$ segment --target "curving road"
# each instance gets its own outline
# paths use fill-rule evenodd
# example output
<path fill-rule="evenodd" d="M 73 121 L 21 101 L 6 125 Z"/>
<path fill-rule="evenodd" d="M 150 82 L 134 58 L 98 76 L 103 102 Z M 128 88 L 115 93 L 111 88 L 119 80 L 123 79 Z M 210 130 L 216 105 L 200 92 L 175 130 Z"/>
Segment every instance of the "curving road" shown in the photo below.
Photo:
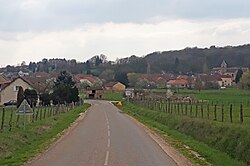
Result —
<path fill-rule="evenodd" d="M 71 130 L 69 134 L 65 136 L 57 143 L 39 157 L 26 165 L 39 166 L 169 166 L 173 166 L 177 164 L 146 134 L 146 132 L 133 121 L 122 113 L 120 113 L 118 109 L 110 103 L 106 101 L 89 101 L 92 105 L 89 110 L 87 116 L 79 122 L 77 126 Z"/>

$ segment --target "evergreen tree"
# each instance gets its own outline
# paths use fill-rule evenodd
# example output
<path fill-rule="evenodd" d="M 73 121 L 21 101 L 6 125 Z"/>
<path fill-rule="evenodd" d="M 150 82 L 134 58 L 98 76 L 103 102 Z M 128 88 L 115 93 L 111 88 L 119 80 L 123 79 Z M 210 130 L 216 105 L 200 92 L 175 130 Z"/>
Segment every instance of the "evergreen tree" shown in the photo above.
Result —
<path fill-rule="evenodd" d="M 241 77 L 239 84 L 240 88 L 244 89 L 248 89 L 249 91 L 250 87 L 250 72 L 246 72 L 242 75 L 242 79 Z"/>
<path fill-rule="evenodd" d="M 54 88 L 53 89 L 53 103 L 57 104 L 61 103 L 59 104 L 69 103 L 77 101 L 78 93 L 78 89 L 75 87 L 75 83 L 73 80 L 71 75 L 65 71 L 64 71 L 62 72 L 61 72 L 57 79 L 56 79 Z M 77 89 L 77 91 L 75 90 Z"/>
<path fill-rule="evenodd" d="M 41 101 L 43 106 L 49 106 L 50 104 L 51 96 L 47 93 L 43 93 L 42 95 L 41 93 L 39 97 Z"/>
<path fill-rule="evenodd" d="M 24 92 L 24 97 L 32 108 L 36 105 L 38 98 L 37 92 L 34 90 L 26 89 Z"/>
<path fill-rule="evenodd" d="M 24 92 L 22 87 L 20 86 L 18 91 L 17 98 L 17 108 L 20 106 L 24 98 Z"/>
<path fill-rule="evenodd" d="M 235 83 L 238 84 L 239 83 L 241 78 L 242 78 L 243 73 L 242 69 L 239 69 L 237 72 L 235 79 Z"/>
<path fill-rule="evenodd" d="M 179 59 L 180 58 L 176 57 L 173 70 L 174 70 L 175 73 L 178 73 L 179 71 L 179 66 L 180 64 Z"/>
<path fill-rule="evenodd" d="M 128 86 L 129 81 L 128 80 L 127 73 L 123 72 L 118 72 L 114 74 L 116 75 L 115 76 L 114 79 L 119 82 L 120 82 L 125 85 Z"/>

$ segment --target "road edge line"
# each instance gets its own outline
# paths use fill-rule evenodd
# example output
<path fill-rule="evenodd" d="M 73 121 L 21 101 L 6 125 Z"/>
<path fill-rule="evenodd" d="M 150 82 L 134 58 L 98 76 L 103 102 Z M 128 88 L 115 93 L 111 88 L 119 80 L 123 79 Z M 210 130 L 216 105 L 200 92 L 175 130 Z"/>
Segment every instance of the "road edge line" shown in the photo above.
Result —
<path fill-rule="evenodd" d="M 23 163 L 24 165 L 29 164 L 33 161 L 35 160 L 39 160 L 44 154 L 48 152 L 60 142 L 61 142 L 63 138 L 64 138 L 68 135 L 69 135 L 70 132 L 78 126 L 79 122 L 80 122 L 85 119 L 85 118 L 87 115 L 89 111 L 92 106 L 92 104 L 90 107 L 85 110 L 85 111 L 80 113 L 78 118 L 73 122 L 68 126 L 70 127 L 68 127 L 61 132 L 56 135 L 55 137 L 50 140 L 51 142 L 41 153 L 39 153 L 35 156 L 29 159 L 27 162 Z"/>
<path fill-rule="evenodd" d="M 127 114 L 125 115 L 132 120 L 138 125 L 154 140 L 166 154 L 172 158 L 175 163 L 179 166 L 191 166 L 193 165 L 191 161 L 190 161 L 182 154 L 178 151 L 162 138 L 154 131 L 147 126 L 142 123 L 133 117 Z"/>

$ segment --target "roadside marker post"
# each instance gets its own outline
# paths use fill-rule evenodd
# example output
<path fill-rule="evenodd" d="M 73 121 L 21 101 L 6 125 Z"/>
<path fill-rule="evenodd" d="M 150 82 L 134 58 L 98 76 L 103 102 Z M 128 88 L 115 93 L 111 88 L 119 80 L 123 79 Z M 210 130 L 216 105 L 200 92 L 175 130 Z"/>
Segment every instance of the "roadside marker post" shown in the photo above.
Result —
<path fill-rule="evenodd" d="M 19 115 L 24 115 L 24 131 L 26 128 L 27 119 L 26 115 L 33 115 L 33 111 L 32 110 L 26 99 L 24 99 L 17 110 L 16 114 Z"/>

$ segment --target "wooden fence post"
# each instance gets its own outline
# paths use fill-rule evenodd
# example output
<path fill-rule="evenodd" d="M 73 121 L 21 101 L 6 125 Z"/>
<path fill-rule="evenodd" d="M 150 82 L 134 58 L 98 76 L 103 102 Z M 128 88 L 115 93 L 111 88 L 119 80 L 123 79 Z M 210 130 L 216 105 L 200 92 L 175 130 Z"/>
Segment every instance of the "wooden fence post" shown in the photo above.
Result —
<path fill-rule="evenodd" d="M 32 110 L 33 110 L 32 119 L 32 124 L 34 122 L 35 114 L 35 109 L 34 108 L 36 107 L 33 107 Z"/>
<path fill-rule="evenodd" d="M 230 120 L 231 124 L 233 121 L 232 114 L 233 106 L 234 105 L 230 104 Z"/>
<path fill-rule="evenodd" d="M 221 119 L 223 123 L 224 121 L 224 104 L 222 104 L 222 119 Z"/>
<path fill-rule="evenodd" d="M 180 113 L 180 106 L 178 102 L 177 106 L 178 112 L 178 116 Z"/>
<path fill-rule="evenodd" d="M 192 116 L 192 104 L 191 102 L 190 109 L 190 116 Z"/>
<path fill-rule="evenodd" d="M 3 108 L 2 111 L 2 120 L 1 125 L 1 129 L 2 131 L 4 127 L 5 113 L 5 108 Z"/>
<path fill-rule="evenodd" d="M 45 119 L 46 115 L 46 105 L 44 108 L 44 112 L 43 119 Z"/>
<path fill-rule="evenodd" d="M 181 103 L 181 113 L 183 116 L 183 103 Z"/>
<path fill-rule="evenodd" d="M 203 102 L 201 105 L 201 116 L 203 119 Z"/>
<path fill-rule="evenodd" d="M 187 115 L 187 104 L 185 104 L 185 115 Z"/>
<path fill-rule="evenodd" d="M 35 117 L 35 121 L 37 121 L 39 112 L 39 108 L 38 106 Z"/>
<path fill-rule="evenodd" d="M 19 127 L 19 125 L 20 115 L 17 115 L 16 126 L 18 129 Z"/>
<path fill-rule="evenodd" d="M 241 104 L 240 107 L 240 122 L 243 123 L 243 104 Z"/>
<path fill-rule="evenodd" d="M 165 107 L 165 112 L 166 114 L 168 110 L 167 106 L 168 108 L 168 104 L 166 102 Z"/>
<path fill-rule="evenodd" d="M 208 103 L 207 108 L 207 118 L 210 119 L 210 105 Z"/>
<path fill-rule="evenodd" d="M 217 104 L 215 104 L 214 107 L 214 120 L 217 121 Z"/>
<path fill-rule="evenodd" d="M 10 114 L 9 127 L 9 131 L 13 130 L 12 129 L 12 122 L 13 114 L 13 110 L 11 110 Z"/>
<path fill-rule="evenodd" d="M 198 106 L 196 102 L 196 111 L 195 109 L 196 113 L 195 111 L 195 117 L 199 116 L 198 115 Z"/>
<path fill-rule="evenodd" d="M 42 120 L 42 106 L 40 110 L 39 109 L 40 113 L 40 120 Z"/>

